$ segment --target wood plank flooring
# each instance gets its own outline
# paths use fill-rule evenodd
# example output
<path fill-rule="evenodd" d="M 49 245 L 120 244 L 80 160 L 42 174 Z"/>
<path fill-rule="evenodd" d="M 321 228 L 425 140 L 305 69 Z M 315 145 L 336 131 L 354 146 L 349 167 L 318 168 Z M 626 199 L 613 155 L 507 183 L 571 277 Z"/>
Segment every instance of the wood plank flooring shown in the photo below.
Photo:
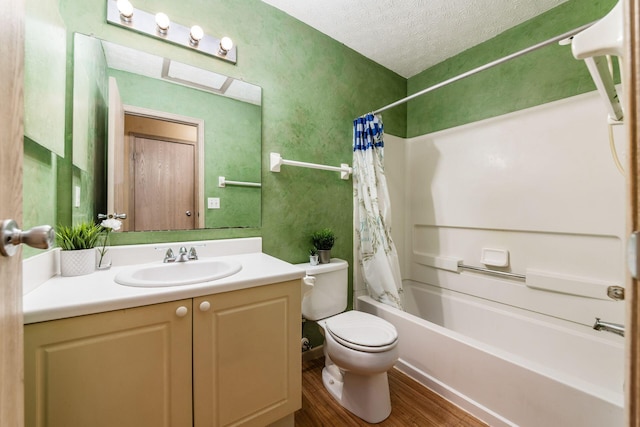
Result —
<path fill-rule="evenodd" d="M 392 412 L 389 418 L 375 425 L 385 427 L 408 427 L 412 426 L 421 427 L 486 427 L 487 425 L 462 410 L 399 371 L 393 368 L 389 373 L 389 383 L 391 395 Z M 295 413 L 295 427 L 358 426 L 367 426 L 371 425 L 352 414 L 343 408 L 331 397 L 322 384 L 321 373 L 324 363 L 324 357 L 303 362 L 302 395 L 302 408 Z"/>

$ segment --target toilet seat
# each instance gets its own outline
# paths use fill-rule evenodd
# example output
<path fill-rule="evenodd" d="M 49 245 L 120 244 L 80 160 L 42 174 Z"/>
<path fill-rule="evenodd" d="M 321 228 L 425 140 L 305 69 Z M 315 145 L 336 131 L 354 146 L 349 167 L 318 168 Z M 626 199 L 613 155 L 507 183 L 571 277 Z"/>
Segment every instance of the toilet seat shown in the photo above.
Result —
<path fill-rule="evenodd" d="M 326 331 L 330 333 L 334 340 L 346 347 L 356 350 L 371 353 L 375 353 L 387 351 L 393 348 L 397 345 L 398 335 L 394 326 L 385 320 L 370 314 L 353 310 L 332 317 L 325 320 Z"/>

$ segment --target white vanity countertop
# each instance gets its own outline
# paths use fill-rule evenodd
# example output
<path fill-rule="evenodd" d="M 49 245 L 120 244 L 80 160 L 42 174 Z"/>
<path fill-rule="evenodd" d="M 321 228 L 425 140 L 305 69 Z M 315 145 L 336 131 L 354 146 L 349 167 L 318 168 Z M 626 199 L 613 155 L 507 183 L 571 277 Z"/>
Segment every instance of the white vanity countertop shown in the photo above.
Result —
<path fill-rule="evenodd" d="M 24 323 L 26 324 L 108 311 L 160 303 L 259 286 L 302 278 L 305 274 L 304 270 L 278 259 L 260 252 L 216 257 L 220 259 L 232 259 L 242 264 L 242 269 L 234 275 L 208 282 L 189 285 L 166 287 L 130 287 L 117 284 L 113 279 L 117 273 L 132 266 L 121 266 L 83 276 L 71 277 L 54 276 L 23 296 Z M 162 261 L 154 261 L 158 265 Z"/>

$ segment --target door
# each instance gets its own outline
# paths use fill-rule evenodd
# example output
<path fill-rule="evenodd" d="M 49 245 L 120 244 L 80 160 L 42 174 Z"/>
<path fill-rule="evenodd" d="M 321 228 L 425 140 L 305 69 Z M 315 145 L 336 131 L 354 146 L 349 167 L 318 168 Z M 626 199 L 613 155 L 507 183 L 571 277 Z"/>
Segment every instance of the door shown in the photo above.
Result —
<path fill-rule="evenodd" d="M 628 232 L 640 231 L 640 129 L 638 125 L 640 121 L 640 57 L 637 53 L 640 48 L 640 0 L 627 0 L 625 12 L 627 19 L 626 24 L 627 54 L 628 58 L 625 71 L 628 96 L 625 119 L 628 124 L 629 134 L 627 176 L 629 184 L 628 201 Z M 640 426 L 640 339 L 638 335 L 640 331 L 640 298 L 638 286 L 638 280 L 630 279 L 626 287 L 627 313 L 625 337 L 627 357 L 627 363 L 625 397 L 625 404 L 628 426 Z"/>
<path fill-rule="evenodd" d="M 25 380 L 26 426 L 31 427 L 41 426 L 56 427 L 127 427 L 192 426 L 192 299 L 165 303 L 25 325 Z"/>
<path fill-rule="evenodd" d="M 195 298 L 193 318 L 194 427 L 212 427 L 233 425 L 260 426 L 268 425 L 296 411 L 301 405 L 300 312 L 300 281 L 291 281 Z"/>
<path fill-rule="evenodd" d="M 24 0 L 8 0 L 3 2 L 4 11 L 0 16 L 0 73 L 0 91 L 2 98 L 0 105 L 0 219 L 15 219 L 21 226 L 22 218 L 22 149 L 23 127 L 23 91 L 24 21 Z M 0 426 L 24 426 L 23 407 L 23 385 L 22 381 L 23 365 L 22 304 L 22 290 L 21 251 L 12 257 L 0 257 Z"/>
<path fill-rule="evenodd" d="M 135 206 L 129 220 L 133 225 L 133 231 L 171 230 L 195 229 L 195 168 L 196 160 L 195 145 L 190 143 L 182 143 L 159 139 L 134 136 L 132 145 L 133 153 L 133 190 L 130 194 L 131 198 L 130 206 Z"/>

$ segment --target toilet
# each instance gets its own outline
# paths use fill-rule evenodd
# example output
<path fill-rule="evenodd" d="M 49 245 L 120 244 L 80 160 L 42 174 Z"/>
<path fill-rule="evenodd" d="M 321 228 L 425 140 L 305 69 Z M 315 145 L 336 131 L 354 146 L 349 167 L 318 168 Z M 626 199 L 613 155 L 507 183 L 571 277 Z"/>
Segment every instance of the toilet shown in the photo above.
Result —
<path fill-rule="evenodd" d="M 297 265 L 306 271 L 307 275 L 303 280 L 302 314 L 305 319 L 316 321 L 321 328 L 325 338 L 324 348 L 325 360 L 322 376 L 324 386 L 340 405 L 369 423 L 378 423 L 390 416 L 391 408 L 387 372 L 394 365 L 398 358 L 398 335 L 394 326 L 385 320 L 370 314 L 358 311 L 343 311 L 347 308 L 348 286 L 348 262 L 333 257 L 330 263 L 312 266 L 308 263 Z"/>

